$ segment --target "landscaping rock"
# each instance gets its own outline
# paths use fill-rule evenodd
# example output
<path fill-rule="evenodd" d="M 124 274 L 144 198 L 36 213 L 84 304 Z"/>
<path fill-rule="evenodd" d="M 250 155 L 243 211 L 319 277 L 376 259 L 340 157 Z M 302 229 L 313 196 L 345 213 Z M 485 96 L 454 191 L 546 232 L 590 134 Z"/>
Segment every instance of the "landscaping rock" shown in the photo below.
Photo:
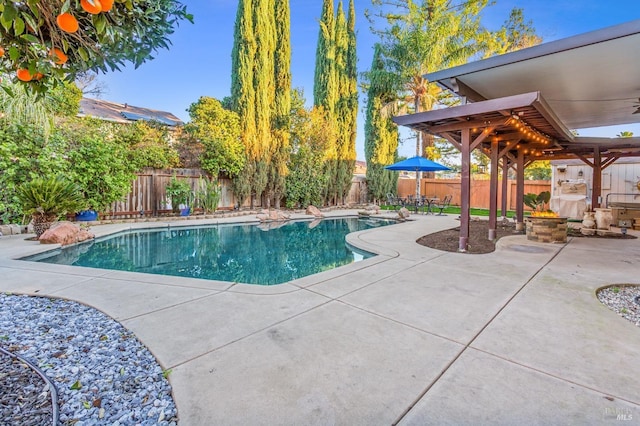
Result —
<path fill-rule="evenodd" d="M 18 235 L 22 233 L 22 229 L 20 225 L 14 224 L 11 224 L 7 225 L 0 225 L 0 235 L 8 236 L 9 235 Z"/>
<path fill-rule="evenodd" d="M 310 215 L 312 215 L 317 218 L 323 218 L 324 216 L 324 214 L 316 207 L 312 205 L 309 205 L 306 210 L 305 214 Z"/>
<path fill-rule="evenodd" d="M 404 207 L 402 207 L 398 212 L 398 218 L 401 220 L 405 220 L 410 217 L 410 213 L 408 209 Z"/>
<path fill-rule="evenodd" d="M 365 211 L 370 213 L 373 214 L 379 214 L 380 208 L 378 205 L 374 204 L 370 204 L 366 206 L 365 207 Z"/>
<path fill-rule="evenodd" d="M 287 221 L 290 219 L 290 215 L 286 214 L 279 210 L 263 210 L 256 216 L 261 222 L 282 221 Z"/>
<path fill-rule="evenodd" d="M 41 244 L 60 244 L 63 246 L 77 243 L 96 237 L 91 233 L 70 222 L 62 221 L 64 222 L 58 222 L 52 225 L 51 228 L 44 232 L 39 239 Z"/>

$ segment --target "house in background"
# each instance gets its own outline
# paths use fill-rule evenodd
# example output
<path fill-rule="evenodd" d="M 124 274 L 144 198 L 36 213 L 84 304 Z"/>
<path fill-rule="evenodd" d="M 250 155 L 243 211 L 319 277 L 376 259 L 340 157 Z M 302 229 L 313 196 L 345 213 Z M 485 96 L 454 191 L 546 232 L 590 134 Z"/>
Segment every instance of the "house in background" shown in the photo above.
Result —
<path fill-rule="evenodd" d="M 171 128 L 184 125 L 184 122 L 170 112 L 162 111 L 146 108 L 138 107 L 126 104 L 122 104 L 98 99 L 82 98 L 80 102 L 80 110 L 78 116 L 83 117 L 91 117 L 113 122 L 124 123 L 130 123 L 142 120 L 164 124 Z"/>

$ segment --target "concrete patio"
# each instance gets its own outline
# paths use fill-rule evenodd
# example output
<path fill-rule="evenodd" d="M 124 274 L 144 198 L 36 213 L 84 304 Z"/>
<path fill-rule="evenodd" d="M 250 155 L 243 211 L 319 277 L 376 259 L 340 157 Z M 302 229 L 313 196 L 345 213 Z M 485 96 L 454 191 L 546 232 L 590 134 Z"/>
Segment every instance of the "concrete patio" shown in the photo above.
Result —
<path fill-rule="evenodd" d="M 442 252 L 418 245 L 414 240 L 423 235 L 458 225 L 454 216 L 418 216 L 410 222 L 351 234 L 348 239 L 354 245 L 380 254 L 374 258 L 288 283 L 270 287 L 26 262 L 14 259 L 48 249 L 18 236 L 0 237 L 0 291 L 73 299 L 98 308 L 132 330 L 157 358 L 165 370 L 169 369 L 181 425 L 321 425 L 564 424 L 601 425 L 625 419 L 631 424 L 640 422 L 640 329 L 602 305 L 594 294 L 599 287 L 622 283 L 639 284 L 640 240 L 570 238 L 568 244 L 533 244 L 520 235 L 501 239 L 494 254 L 476 255 Z M 93 232 L 100 236 L 131 227 L 167 226 L 161 223 L 94 226 Z M 208 222 L 234 222 L 256 220 L 251 215 Z M 355 212 L 335 211 L 333 216 Z M 180 222 L 191 226 L 201 221 Z"/>

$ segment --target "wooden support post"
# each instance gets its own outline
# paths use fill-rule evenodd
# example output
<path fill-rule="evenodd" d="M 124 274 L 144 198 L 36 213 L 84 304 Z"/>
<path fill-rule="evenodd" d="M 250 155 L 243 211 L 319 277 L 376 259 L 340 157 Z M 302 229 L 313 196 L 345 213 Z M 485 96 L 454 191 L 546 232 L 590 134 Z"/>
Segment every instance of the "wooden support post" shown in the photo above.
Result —
<path fill-rule="evenodd" d="M 524 162 L 524 153 L 522 149 L 518 151 L 516 166 L 517 166 L 516 191 L 516 231 L 524 231 Z"/>
<path fill-rule="evenodd" d="M 497 205 L 498 185 L 498 160 L 499 148 L 498 141 L 494 139 L 491 143 L 490 160 L 490 186 L 489 209 L 489 216 L 488 239 L 491 241 L 496 240 Z"/>
<path fill-rule="evenodd" d="M 468 248 L 470 213 L 470 154 L 471 150 L 470 129 L 462 129 L 461 132 L 461 189 L 461 203 L 460 226 L 459 249 L 460 252 L 466 252 Z"/>
<path fill-rule="evenodd" d="M 602 165 L 600 148 L 596 146 L 594 149 L 593 160 L 594 158 L 592 169 L 593 167 L 593 173 L 592 198 L 591 203 L 592 209 L 599 208 L 601 204 L 602 178 Z"/>
<path fill-rule="evenodd" d="M 502 158 L 502 187 L 501 210 L 501 214 L 503 218 L 507 218 L 508 206 L 508 196 L 509 198 L 508 189 L 508 183 L 509 161 L 506 156 Z"/>

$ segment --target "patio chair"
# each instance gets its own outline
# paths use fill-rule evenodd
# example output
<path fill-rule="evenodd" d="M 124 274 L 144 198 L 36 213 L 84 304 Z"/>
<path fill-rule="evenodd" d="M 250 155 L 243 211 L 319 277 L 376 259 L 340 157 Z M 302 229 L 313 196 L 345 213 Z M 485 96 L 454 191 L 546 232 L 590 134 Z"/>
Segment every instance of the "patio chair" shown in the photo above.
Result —
<path fill-rule="evenodd" d="M 436 215 L 443 215 L 443 211 L 449 206 L 452 200 L 452 195 L 449 195 L 445 196 L 441 203 L 434 203 L 433 206 L 434 210 L 439 208 L 439 213 Z"/>
<path fill-rule="evenodd" d="M 391 206 L 394 210 L 397 210 L 399 206 L 398 198 L 392 193 L 387 193 L 386 195 L 387 201 L 387 205 Z"/>

